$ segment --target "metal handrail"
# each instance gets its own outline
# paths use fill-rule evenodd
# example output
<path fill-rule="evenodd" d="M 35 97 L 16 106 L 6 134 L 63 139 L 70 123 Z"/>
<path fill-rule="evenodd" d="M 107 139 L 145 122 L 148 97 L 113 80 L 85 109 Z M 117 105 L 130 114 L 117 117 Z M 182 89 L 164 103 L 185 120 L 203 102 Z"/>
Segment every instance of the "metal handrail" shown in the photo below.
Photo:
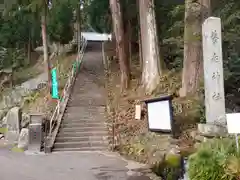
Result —
<path fill-rule="evenodd" d="M 77 68 L 72 67 L 72 68 L 69 74 L 69 77 L 64 87 L 62 96 L 58 102 L 56 106 L 54 111 L 50 120 L 50 125 L 48 137 L 51 137 L 53 130 L 54 132 L 55 125 L 58 119 L 60 113 L 61 113 L 66 110 L 65 109 L 64 105 L 70 94 L 69 93 L 71 92 L 69 92 L 74 82 L 79 69 Z M 79 67 L 81 63 L 84 55 L 85 49 L 87 45 L 87 40 L 83 38 L 82 37 L 83 41 L 79 42 L 82 43 L 82 47 L 81 48 L 78 52 L 77 58 L 76 61 L 79 65 Z"/>

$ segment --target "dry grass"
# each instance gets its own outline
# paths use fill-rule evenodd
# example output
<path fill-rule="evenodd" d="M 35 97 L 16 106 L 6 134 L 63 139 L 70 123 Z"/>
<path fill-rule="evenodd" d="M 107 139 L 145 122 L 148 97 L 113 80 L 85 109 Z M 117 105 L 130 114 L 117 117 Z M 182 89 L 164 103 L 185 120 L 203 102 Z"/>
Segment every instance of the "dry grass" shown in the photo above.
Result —
<path fill-rule="evenodd" d="M 41 90 L 32 94 L 29 101 L 26 103 L 24 105 L 23 111 L 27 113 L 42 113 L 49 119 L 51 116 L 56 106 L 57 102 L 57 100 L 51 98 L 51 96 L 48 92 L 47 88 L 45 88 Z M 58 57 L 54 60 L 54 64 L 53 66 L 57 67 L 58 72 L 59 88 L 59 94 L 61 95 L 64 87 L 68 78 L 68 75 L 72 67 L 72 63 L 76 60 L 76 55 L 67 55 L 69 56 L 64 56 Z"/>
<path fill-rule="evenodd" d="M 160 83 L 155 92 L 151 95 L 146 95 L 140 85 L 140 80 L 141 72 L 137 61 L 132 61 L 131 74 L 131 81 L 129 89 L 122 93 L 120 91 L 120 75 L 118 63 L 114 61 L 110 64 L 110 68 L 106 74 L 107 80 L 106 86 L 108 91 L 108 120 L 110 136 L 114 136 L 111 142 L 116 150 L 132 159 L 151 164 L 161 160 L 163 155 L 168 151 L 171 145 L 171 139 L 170 135 L 158 134 L 149 132 L 148 129 L 147 114 L 146 107 L 143 106 L 142 120 L 135 120 L 135 105 L 140 103 L 141 100 L 162 95 L 171 94 L 175 96 L 173 101 L 174 115 L 174 119 L 179 127 L 180 138 L 177 144 L 186 149 L 193 146 L 193 141 L 189 136 L 188 129 L 194 128 L 196 121 L 199 121 L 200 112 L 199 111 L 199 99 L 193 98 L 179 98 L 178 93 L 181 83 L 180 74 L 173 72 L 166 72 L 160 79 Z"/>
<path fill-rule="evenodd" d="M 17 85 L 22 83 L 30 79 L 35 77 L 40 74 L 44 72 L 45 68 L 44 64 L 43 59 L 41 56 L 36 60 L 36 62 L 37 63 L 31 64 L 27 67 L 23 67 L 18 69 L 14 71 L 13 76 L 13 80 L 15 85 Z"/>

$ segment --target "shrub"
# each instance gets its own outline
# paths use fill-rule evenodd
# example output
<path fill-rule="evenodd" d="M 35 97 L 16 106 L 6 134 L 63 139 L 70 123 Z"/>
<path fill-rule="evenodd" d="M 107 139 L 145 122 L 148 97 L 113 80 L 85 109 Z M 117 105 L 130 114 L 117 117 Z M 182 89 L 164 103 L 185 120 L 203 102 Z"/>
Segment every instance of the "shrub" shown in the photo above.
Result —
<path fill-rule="evenodd" d="M 226 138 L 222 139 L 216 139 L 210 140 L 202 144 L 199 148 L 196 153 L 195 153 L 189 157 L 188 171 L 189 177 L 192 180 L 228 180 L 236 180 L 239 178 L 240 170 L 240 158 L 239 154 L 236 150 L 236 147 L 234 141 L 230 139 Z"/>
<path fill-rule="evenodd" d="M 154 165 L 151 170 L 163 179 L 170 180 L 180 179 L 183 173 L 182 160 L 183 160 L 181 156 L 176 154 L 172 154 L 170 153 L 162 159 L 163 160 L 155 164 Z"/>

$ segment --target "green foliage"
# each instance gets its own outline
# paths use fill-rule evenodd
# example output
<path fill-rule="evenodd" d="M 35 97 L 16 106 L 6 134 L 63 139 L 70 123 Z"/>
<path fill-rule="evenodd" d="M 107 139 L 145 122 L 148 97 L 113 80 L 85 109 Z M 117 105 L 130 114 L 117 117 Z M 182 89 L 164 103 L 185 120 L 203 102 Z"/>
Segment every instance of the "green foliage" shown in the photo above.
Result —
<path fill-rule="evenodd" d="M 236 168 L 239 164 L 240 157 L 238 152 L 236 152 L 236 147 L 234 141 L 231 139 L 226 138 L 224 139 L 216 139 L 210 140 L 202 144 L 199 148 L 196 153 L 195 153 L 189 157 L 189 165 L 188 170 L 189 178 L 192 180 L 210 180 L 217 179 L 228 180 L 232 180 L 237 179 L 238 176 L 239 178 L 239 167 L 237 170 Z"/>
<path fill-rule="evenodd" d="M 15 68 L 24 66 L 24 60 L 25 58 L 24 53 L 22 49 L 12 48 L 5 48 L 1 47 L 0 50 L 0 69 L 13 67 Z"/>
<path fill-rule="evenodd" d="M 19 148 L 15 146 L 16 147 L 14 147 L 10 150 L 13 152 L 20 153 L 24 152 L 24 149 L 20 148 Z"/>
<path fill-rule="evenodd" d="M 29 34 L 31 34 L 31 29 L 33 26 L 36 30 L 40 26 L 35 23 L 33 24 L 38 27 L 36 27 L 35 28 L 32 23 L 32 22 L 37 21 L 31 17 L 25 10 L 17 10 L 14 16 L 1 17 L 0 22 L 1 22 L 0 29 L 0 46 L 2 46 L 6 48 L 12 48 L 21 46 L 26 43 L 28 42 Z"/>
<path fill-rule="evenodd" d="M 235 155 L 230 155 L 226 162 L 225 166 L 224 164 L 225 172 L 226 173 L 225 176 L 233 178 L 234 177 L 239 179 L 240 175 L 240 158 L 239 154 Z"/>
<path fill-rule="evenodd" d="M 40 93 L 38 92 L 34 92 L 32 93 L 28 96 L 24 98 L 24 103 L 28 103 L 28 104 L 33 102 L 37 100 L 37 99 L 40 95 Z"/>
<path fill-rule="evenodd" d="M 155 164 L 152 168 L 152 171 L 156 173 L 156 174 L 164 179 L 171 180 L 179 179 L 181 175 L 182 171 L 182 166 L 181 168 L 182 162 L 181 164 L 182 158 L 180 155 L 174 154 L 170 154 L 164 157 L 160 162 Z"/>
<path fill-rule="evenodd" d="M 111 15 L 109 7 L 109 0 L 92 0 L 90 4 L 87 6 L 86 11 L 88 14 L 89 22 L 96 31 L 101 32 L 110 32 L 111 30 Z"/>
<path fill-rule="evenodd" d="M 162 51 L 164 59 L 168 69 L 173 69 L 173 68 L 178 71 L 182 69 L 183 54 L 183 50 L 184 42 L 183 44 L 184 24 L 184 11 L 185 9 L 183 4 L 182 4 L 172 7 L 171 5 L 171 9 L 168 10 L 166 15 L 167 19 L 170 19 L 169 23 L 165 25 L 164 29 L 163 29 L 161 34 L 162 46 Z"/>
<path fill-rule="evenodd" d="M 240 68 L 240 51 L 239 47 L 240 43 L 240 24 L 239 26 L 240 18 L 240 2 L 232 0 L 228 1 L 224 0 L 222 7 L 215 10 L 215 15 L 221 17 L 222 21 L 223 29 L 223 55 L 224 59 L 225 87 L 225 92 L 229 94 L 233 94 L 238 95 L 238 89 L 235 87 L 240 87 L 240 76 L 239 72 Z"/>
<path fill-rule="evenodd" d="M 48 23 L 48 32 L 51 40 L 55 42 L 59 42 L 61 44 L 67 44 L 71 39 L 72 41 L 73 33 L 73 21 L 72 23 L 73 17 L 73 7 L 72 7 L 70 2 L 66 0 L 65 0 L 63 1 L 62 1 L 54 3 L 49 16 Z"/>
<path fill-rule="evenodd" d="M 12 12 L 11 13 L 5 16 L 0 15 L 0 68 L 4 68 L 12 66 L 17 67 L 23 66 L 26 53 L 26 47 L 29 42 L 29 38 L 31 38 L 31 40 L 35 42 L 40 40 L 40 22 L 38 17 L 34 17 L 30 12 L 25 9 L 19 9 L 15 7 L 13 7 L 10 12 Z"/>
<path fill-rule="evenodd" d="M 166 155 L 165 159 L 166 163 L 173 167 L 178 167 L 182 164 L 180 163 L 181 161 L 181 156 L 176 154 L 170 153 Z"/>
<path fill-rule="evenodd" d="M 5 61 L 10 62 L 11 62 L 11 66 L 14 68 L 20 67 L 24 66 L 24 59 L 26 58 L 24 54 L 24 50 L 23 49 L 19 49 L 15 48 L 16 49 L 8 49 L 7 53 L 8 52 L 7 57 L 8 59 L 4 61 L 7 62 Z"/>
<path fill-rule="evenodd" d="M 0 127 L 0 133 L 4 134 L 5 133 L 9 130 L 5 127 Z"/>
<path fill-rule="evenodd" d="M 240 78 L 240 48 L 239 50 L 240 42 L 240 2 L 235 0 L 229 0 L 231 1 L 224 0 L 220 1 L 213 0 L 213 15 L 217 17 L 221 17 L 222 23 L 223 54 L 224 64 L 225 91 L 226 94 L 232 94 L 235 96 L 239 96 Z M 160 1 L 156 1 L 156 9 L 157 17 L 164 17 L 162 18 L 157 18 L 158 26 L 160 26 L 159 30 L 160 38 L 162 42 L 162 46 L 161 50 L 164 58 L 163 58 L 168 69 L 174 69 L 178 71 L 182 70 L 183 55 L 183 51 L 184 17 L 184 3 L 173 6 L 172 7 L 170 3 L 164 7 Z M 235 103 L 240 104 L 238 98 L 235 98 Z"/>

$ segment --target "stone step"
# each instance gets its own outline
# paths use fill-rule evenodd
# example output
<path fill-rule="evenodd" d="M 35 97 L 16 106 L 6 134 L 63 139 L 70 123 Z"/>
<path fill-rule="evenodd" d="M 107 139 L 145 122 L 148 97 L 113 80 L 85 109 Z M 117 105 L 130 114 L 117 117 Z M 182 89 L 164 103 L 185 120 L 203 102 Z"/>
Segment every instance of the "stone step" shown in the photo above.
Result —
<path fill-rule="evenodd" d="M 71 120 L 74 116 L 74 118 L 85 120 L 91 120 L 92 118 L 96 119 L 100 119 L 97 117 L 105 117 L 105 114 L 100 114 L 102 113 L 97 114 L 81 113 L 71 113 L 65 112 L 63 118 L 66 119 L 70 118 Z M 91 118 L 90 116 L 91 114 Z"/>
<path fill-rule="evenodd" d="M 105 131 L 107 130 L 103 127 L 83 127 L 85 126 L 80 127 L 76 127 L 72 126 L 73 127 L 68 127 L 60 128 L 60 131 L 58 132 L 96 132 L 101 131 Z"/>
<path fill-rule="evenodd" d="M 74 142 L 89 141 L 98 141 L 105 142 L 109 139 L 108 138 L 107 136 L 100 137 L 102 136 L 98 136 L 82 137 L 58 137 L 57 135 L 56 142 Z"/>
<path fill-rule="evenodd" d="M 103 99 L 103 95 L 101 92 L 100 94 L 98 90 L 87 90 L 87 92 L 85 88 L 83 89 L 73 89 L 72 94 L 72 96 L 70 96 L 70 99 L 83 99 L 87 97 L 89 98 L 96 99 Z"/>
<path fill-rule="evenodd" d="M 65 113 L 63 117 L 63 119 L 66 119 L 67 121 L 76 120 L 95 121 L 93 120 L 97 121 L 101 121 L 99 122 L 103 121 L 104 118 L 105 120 L 105 115 L 103 114 L 96 115 L 94 114 L 82 114 L 82 116 L 79 112 L 79 114 L 75 113 Z"/>
<path fill-rule="evenodd" d="M 90 98 L 88 99 L 84 99 L 80 100 L 74 99 L 70 99 L 68 103 L 68 106 L 104 106 L 106 103 L 106 101 L 102 100 L 94 100 Z"/>
<path fill-rule="evenodd" d="M 92 96 L 92 92 L 90 95 L 90 93 L 88 94 L 84 92 L 82 93 L 73 93 L 71 97 L 70 96 L 69 101 L 74 100 L 82 101 L 87 100 L 93 100 L 97 101 L 95 100 L 101 101 L 104 99 L 101 97 L 97 97 L 93 95 Z"/>
<path fill-rule="evenodd" d="M 66 111 L 65 109 L 65 113 L 78 113 L 83 112 L 87 114 L 92 114 L 101 113 L 105 113 L 105 106 L 99 107 L 98 106 L 94 107 L 87 107 L 71 106 L 67 106 Z"/>
<path fill-rule="evenodd" d="M 102 98 L 103 96 L 103 94 L 99 92 L 103 91 L 102 92 L 104 91 L 103 87 L 99 87 L 98 85 L 95 85 L 95 87 L 92 87 L 92 85 L 90 85 L 89 86 L 88 88 L 90 88 L 90 86 L 91 86 L 91 89 L 89 89 L 91 90 L 87 89 L 86 85 L 87 86 L 86 84 L 82 84 L 81 87 L 74 87 L 72 91 L 73 94 L 79 96 L 79 97 L 83 97 L 83 95 L 88 95 L 92 94 L 94 98 L 95 97 L 98 98 L 98 97 Z M 94 88 L 96 89 L 93 89 Z"/>
<path fill-rule="evenodd" d="M 98 117 L 94 118 L 96 117 L 90 118 L 85 118 L 73 116 L 67 118 L 65 117 L 64 116 L 63 123 L 64 124 L 79 123 L 80 125 L 80 123 L 84 124 L 88 124 L 88 123 L 92 124 L 92 123 L 96 124 L 97 123 L 102 124 L 106 123 L 104 121 L 104 117 Z"/>
<path fill-rule="evenodd" d="M 96 108 L 98 107 L 88 108 L 78 108 L 69 106 L 65 111 L 66 116 L 67 115 L 71 114 L 72 116 L 72 114 L 76 115 L 80 115 L 84 117 L 87 117 L 91 115 L 95 116 L 104 115 L 105 115 L 105 112 L 103 110 Z"/>
<path fill-rule="evenodd" d="M 92 87 L 93 86 L 86 87 L 86 85 L 84 84 L 80 86 L 83 86 L 81 87 L 75 87 L 72 91 L 72 95 L 70 97 L 76 98 L 75 97 L 80 99 L 84 97 L 93 97 L 93 99 L 95 98 L 99 99 L 97 98 L 103 98 L 105 94 L 104 93 L 103 89 L 101 88 L 100 90 L 98 86 Z"/>
<path fill-rule="evenodd" d="M 59 151 L 63 152 L 78 151 L 107 151 L 107 148 L 105 147 L 83 147 L 79 148 L 53 148 L 53 152 L 59 152 Z"/>
<path fill-rule="evenodd" d="M 74 120 L 78 120 L 76 119 L 83 120 L 89 120 L 89 121 L 93 120 L 97 120 L 102 121 L 104 119 L 105 115 L 103 114 L 95 114 L 79 113 L 66 113 L 68 112 L 64 113 L 63 119 L 65 119 L 69 121 Z"/>
<path fill-rule="evenodd" d="M 104 131 L 90 132 L 61 132 L 61 130 L 58 134 L 59 137 L 83 137 L 98 136 L 108 136 L 108 133 Z"/>
<path fill-rule="evenodd" d="M 74 90 L 71 92 L 88 92 L 89 89 L 86 89 L 90 87 L 92 88 L 89 90 L 96 90 L 94 91 L 98 90 L 99 86 L 94 83 L 93 81 L 88 81 L 90 80 L 85 81 L 79 80 L 79 82 L 77 78 L 76 81 L 75 85 L 72 90 Z M 78 93 L 81 94 L 83 93 Z"/>
<path fill-rule="evenodd" d="M 54 144 L 54 148 L 77 148 L 92 147 L 106 147 L 108 146 L 107 143 L 105 143 L 101 141 L 87 141 L 77 142 L 73 142 L 69 141 L 71 142 L 57 142 Z"/>
<path fill-rule="evenodd" d="M 73 90 L 79 90 L 77 89 L 85 90 L 85 91 L 89 89 L 84 88 L 87 87 L 93 87 L 89 90 L 96 90 L 95 91 L 99 89 L 96 89 L 100 87 L 96 84 L 95 85 L 95 81 L 92 79 L 88 78 L 89 74 L 87 74 L 86 77 L 83 78 L 83 77 L 76 78 L 76 82 L 74 88 L 73 86 Z"/>
<path fill-rule="evenodd" d="M 94 87 L 91 85 L 88 87 L 87 88 L 85 83 L 84 85 L 81 86 L 83 87 L 75 87 L 72 92 L 75 95 L 79 98 L 83 97 L 87 96 L 85 97 L 92 96 L 94 98 L 103 98 L 105 94 L 104 90 L 106 90 L 102 87 L 97 86 L 99 85 L 95 85 Z M 72 97 L 74 97 L 73 95 Z"/>
<path fill-rule="evenodd" d="M 105 126 L 105 122 L 101 121 L 92 120 L 88 120 L 72 119 L 73 120 L 68 119 L 64 119 L 61 125 L 64 127 L 72 127 L 70 126 L 80 127 L 84 126 L 89 127 L 98 126 L 102 127 L 100 126 Z"/>
<path fill-rule="evenodd" d="M 107 126 L 105 124 L 95 123 L 84 123 L 86 124 L 80 123 L 70 123 L 68 124 L 61 124 L 60 128 L 62 129 L 69 128 L 73 128 L 77 129 L 79 128 L 83 128 L 87 130 L 91 130 L 93 128 L 106 129 Z"/>

